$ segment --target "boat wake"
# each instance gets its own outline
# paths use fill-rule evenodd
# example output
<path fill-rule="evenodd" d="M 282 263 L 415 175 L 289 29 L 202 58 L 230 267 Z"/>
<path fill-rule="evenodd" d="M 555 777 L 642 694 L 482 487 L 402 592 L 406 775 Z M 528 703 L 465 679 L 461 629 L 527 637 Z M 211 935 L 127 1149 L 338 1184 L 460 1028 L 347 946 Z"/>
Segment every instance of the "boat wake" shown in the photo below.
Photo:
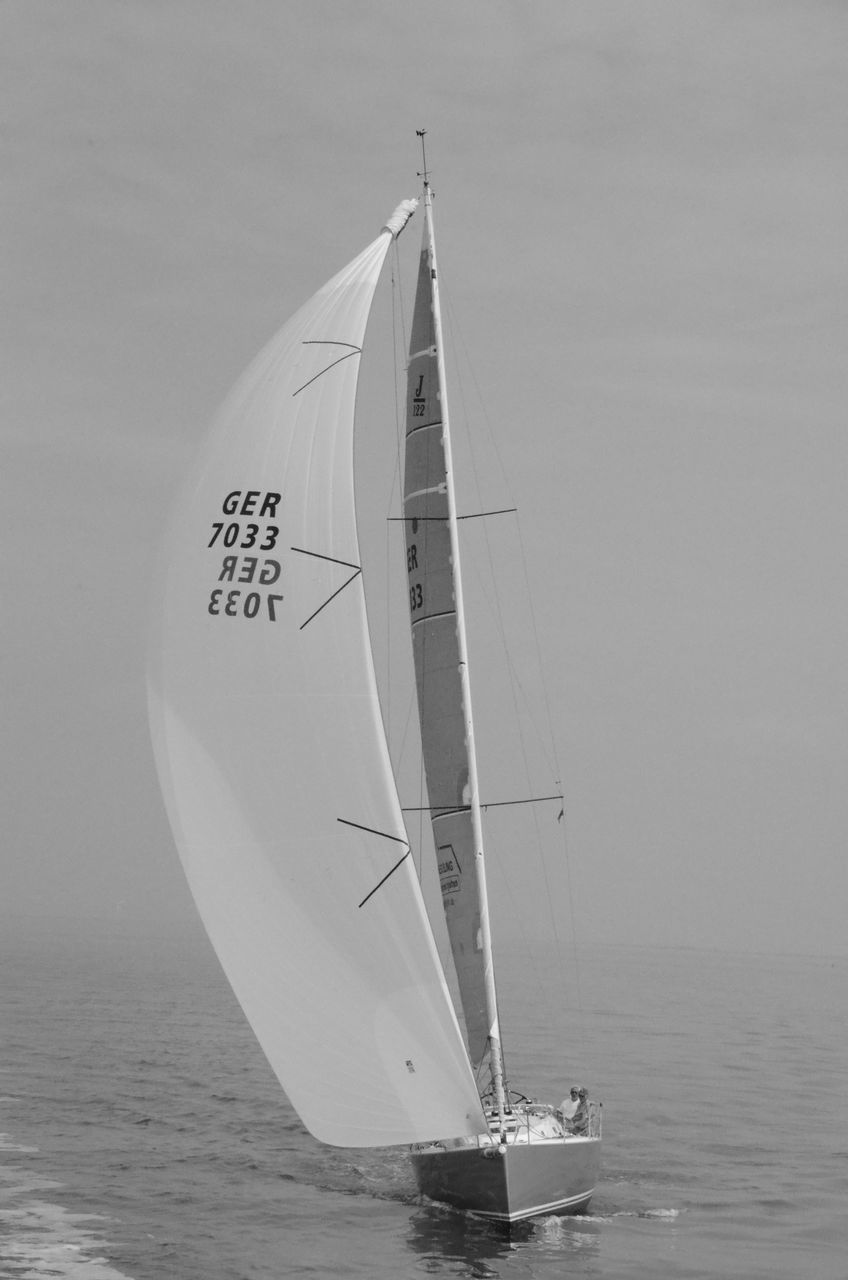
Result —
<path fill-rule="evenodd" d="M 0 1221 L 2 1228 L 0 1247 L 0 1274 L 25 1276 L 32 1280 L 112 1280 L 127 1280 L 125 1274 L 112 1267 L 102 1253 L 107 1242 L 99 1236 L 93 1224 L 107 1221 L 102 1215 L 70 1213 L 62 1207 L 42 1197 L 44 1192 L 60 1187 L 60 1183 L 27 1175 L 20 1167 L 3 1164 L 0 1168 Z M 32 1154 L 36 1148 L 20 1146 L 9 1141 L 8 1135 L 0 1134 L 0 1151 Z"/>
<path fill-rule="evenodd" d="M 664 1221 L 673 1221 L 681 1214 L 681 1210 L 674 1208 L 651 1208 L 638 1210 L 613 1210 L 606 1212 L 598 1212 L 579 1215 L 575 1215 L 571 1220 L 597 1223 L 612 1222 L 617 1219 L 626 1218 L 644 1219 Z"/>

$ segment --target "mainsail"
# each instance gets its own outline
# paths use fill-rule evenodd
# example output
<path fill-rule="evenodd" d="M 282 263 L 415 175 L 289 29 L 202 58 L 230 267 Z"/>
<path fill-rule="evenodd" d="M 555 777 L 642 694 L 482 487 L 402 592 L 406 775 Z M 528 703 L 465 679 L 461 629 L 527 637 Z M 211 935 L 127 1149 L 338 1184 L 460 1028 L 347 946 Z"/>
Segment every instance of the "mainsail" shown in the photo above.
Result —
<path fill-rule="evenodd" d="M 410 608 L 423 757 L 443 904 L 458 979 L 472 1065 L 478 1067 L 490 1048 L 498 1049 L 491 954 L 486 946 L 487 912 L 480 908 L 485 889 L 480 858 L 479 807 L 470 723 L 469 700 L 458 605 L 458 555 L 452 532 L 452 490 L 448 472 L 446 393 L 440 355 L 441 339 L 429 186 L 425 185 L 425 221 L 411 334 L 407 386 L 404 504 Z M 493 1061 L 497 1094 L 499 1064 Z"/>
<path fill-rule="evenodd" d="M 292 318 L 246 372 L 223 407 L 198 467 L 183 490 L 167 540 L 161 587 L 162 606 L 150 677 L 151 722 L 159 774 L 174 834 L 199 911 L 222 965 L 266 1055 L 302 1120 L 317 1138 L 336 1145 L 375 1146 L 481 1132 L 486 1123 L 416 880 L 385 742 L 369 641 L 354 514 L 352 439 L 357 372 L 367 317 L 386 249 L 408 215 L 403 214 Z"/>

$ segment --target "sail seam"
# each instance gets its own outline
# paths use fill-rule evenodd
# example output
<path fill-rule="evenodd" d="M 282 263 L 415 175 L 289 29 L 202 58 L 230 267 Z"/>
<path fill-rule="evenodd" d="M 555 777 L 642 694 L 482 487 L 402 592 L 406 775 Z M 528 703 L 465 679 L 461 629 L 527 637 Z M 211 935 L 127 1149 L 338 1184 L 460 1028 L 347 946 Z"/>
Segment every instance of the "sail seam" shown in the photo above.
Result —
<path fill-rule="evenodd" d="M 444 618 L 456 617 L 456 609 L 428 615 L 412 620 L 411 625 L 413 629 L 423 623 Z"/>
<path fill-rule="evenodd" d="M 429 422 L 416 424 L 407 431 L 406 436 L 407 439 L 421 431 L 431 429 L 434 427 L 442 427 L 443 423 L 441 418 Z"/>
<path fill-rule="evenodd" d="M 440 494 L 445 494 L 445 486 L 444 482 L 440 482 L 439 484 L 414 491 L 404 496 L 404 502 L 407 503 L 417 498 L 435 493 Z"/>

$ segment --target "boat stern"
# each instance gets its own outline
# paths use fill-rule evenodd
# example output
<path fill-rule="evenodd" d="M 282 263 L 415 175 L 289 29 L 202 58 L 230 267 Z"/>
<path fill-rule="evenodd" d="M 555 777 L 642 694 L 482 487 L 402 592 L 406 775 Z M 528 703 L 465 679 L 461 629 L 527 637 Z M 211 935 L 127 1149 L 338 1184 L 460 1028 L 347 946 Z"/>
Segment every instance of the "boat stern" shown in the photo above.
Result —
<path fill-rule="evenodd" d="M 600 1168 L 601 1138 L 567 1136 L 544 1138 L 531 1142 L 499 1144 L 491 1142 L 451 1147 L 438 1145 L 413 1151 L 412 1160 L 419 1190 L 431 1199 L 489 1219 L 509 1223 L 543 1215 L 575 1214 L 586 1208 L 594 1191 Z"/>

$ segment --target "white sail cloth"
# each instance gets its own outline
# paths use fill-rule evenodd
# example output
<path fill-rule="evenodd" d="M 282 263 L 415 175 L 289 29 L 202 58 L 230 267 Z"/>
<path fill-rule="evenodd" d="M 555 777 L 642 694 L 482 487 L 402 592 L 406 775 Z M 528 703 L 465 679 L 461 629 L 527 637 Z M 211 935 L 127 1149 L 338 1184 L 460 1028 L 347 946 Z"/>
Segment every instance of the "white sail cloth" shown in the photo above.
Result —
<path fill-rule="evenodd" d="M 159 774 L 174 834 L 201 917 L 232 986 L 276 1074 L 305 1124 L 318 1139 L 340 1146 L 375 1146 L 480 1132 L 486 1124 L 414 872 L 384 737 L 368 636 L 354 514 L 352 435 L 359 353 L 379 271 L 397 223 L 390 223 L 370 246 L 311 299 L 282 329 L 233 389 L 177 505 L 162 567 L 161 609 L 149 679 L 151 723 Z"/>

